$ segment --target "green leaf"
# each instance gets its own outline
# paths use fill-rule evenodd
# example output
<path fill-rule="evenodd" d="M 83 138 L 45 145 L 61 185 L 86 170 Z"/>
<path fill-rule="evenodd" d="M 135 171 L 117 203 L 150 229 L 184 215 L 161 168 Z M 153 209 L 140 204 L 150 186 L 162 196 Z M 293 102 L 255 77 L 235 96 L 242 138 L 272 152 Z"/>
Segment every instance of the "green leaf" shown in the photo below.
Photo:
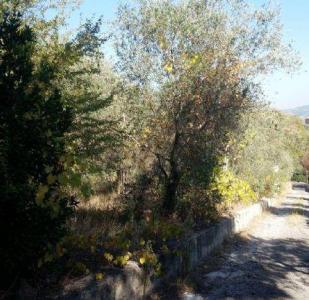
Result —
<path fill-rule="evenodd" d="M 81 191 L 82 195 L 86 198 L 89 198 L 90 197 L 92 193 L 91 186 L 88 184 L 83 184 L 81 187 Z"/>
<path fill-rule="evenodd" d="M 70 179 L 70 183 L 72 186 L 77 188 L 81 186 L 81 174 L 76 173 L 72 174 L 72 175 Z"/>

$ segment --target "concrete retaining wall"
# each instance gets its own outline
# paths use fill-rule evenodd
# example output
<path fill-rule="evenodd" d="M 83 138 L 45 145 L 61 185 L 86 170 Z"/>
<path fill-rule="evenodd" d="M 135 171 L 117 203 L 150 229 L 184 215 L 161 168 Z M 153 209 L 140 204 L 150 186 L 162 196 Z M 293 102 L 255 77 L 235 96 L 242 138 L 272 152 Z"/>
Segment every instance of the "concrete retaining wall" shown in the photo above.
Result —
<path fill-rule="evenodd" d="M 180 243 L 177 250 L 182 255 L 170 257 L 167 262 L 168 270 L 167 277 L 175 276 L 187 273 L 198 265 L 205 258 L 222 245 L 223 241 L 246 229 L 256 216 L 262 215 L 263 210 L 269 209 L 271 200 L 267 199 L 263 200 L 239 211 L 233 217 L 224 218 L 218 223 L 207 229 L 196 233 Z M 149 277 L 144 274 L 135 262 L 130 262 L 123 270 L 119 270 L 113 274 L 109 274 L 102 282 L 96 282 L 94 278 L 90 275 L 76 282 L 64 290 L 62 294 L 52 299 L 80 300 L 101 299 L 107 300 L 111 299 L 116 300 L 142 299 L 144 295 L 150 292 L 154 287 L 159 285 L 161 281 L 151 281 Z"/>
<path fill-rule="evenodd" d="M 216 249 L 220 247 L 225 240 L 244 230 L 249 226 L 253 219 L 262 214 L 262 212 L 270 207 L 271 203 L 271 199 L 264 199 L 259 202 L 241 210 L 232 217 L 224 218 L 218 223 L 207 229 L 197 233 L 192 236 L 185 241 L 183 243 L 180 247 L 183 254 L 180 258 L 174 258 L 174 261 L 170 263 L 174 269 L 170 270 L 169 275 L 185 273 L 190 271 L 194 268 L 204 259 L 212 253 Z"/>

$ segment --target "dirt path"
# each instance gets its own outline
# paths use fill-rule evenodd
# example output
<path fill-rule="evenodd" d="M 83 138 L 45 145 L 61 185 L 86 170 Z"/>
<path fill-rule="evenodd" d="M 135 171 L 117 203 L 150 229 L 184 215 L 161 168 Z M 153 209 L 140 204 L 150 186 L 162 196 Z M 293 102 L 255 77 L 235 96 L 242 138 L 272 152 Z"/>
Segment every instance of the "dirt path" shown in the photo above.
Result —
<path fill-rule="evenodd" d="M 255 221 L 247 232 L 245 232 L 226 244 L 222 251 L 207 261 L 204 265 L 194 272 L 191 276 L 196 288 L 194 292 L 183 293 L 182 299 L 186 300 L 215 299 L 299 299 L 304 300 L 309 299 L 309 194 L 298 187 L 286 196 L 281 203 L 274 206 L 270 212 Z"/>

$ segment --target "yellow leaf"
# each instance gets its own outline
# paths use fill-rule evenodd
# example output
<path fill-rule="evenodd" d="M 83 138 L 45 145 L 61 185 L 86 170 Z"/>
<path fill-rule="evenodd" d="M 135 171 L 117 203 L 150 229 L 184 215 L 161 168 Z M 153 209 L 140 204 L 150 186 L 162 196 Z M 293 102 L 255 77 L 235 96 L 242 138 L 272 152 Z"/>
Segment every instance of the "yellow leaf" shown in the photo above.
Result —
<path fill-rule="evenodd" d="M 193 57 L 190 61 L 191 66 L 192 65 L 196 64 L 197 61 L 195 57 Z"/>
<path fill-rule="evenodd" d="M 103 280 L 104 278 L 104 274 L 100 272 L 98 273 L 96 273 L 95 276 L 96 280 L 99 281 Z"/>
<path fill-rule="evenodd" d="M 48 191 L 48 186 L 44 185 L 41 185 L 41 187 L 40 185 L 36 194 L 36 203 L 39 204 L 42 202 L 45 196 Z"/>
<path fill-rule="evenodd" d="M 147 135 L 150 133 L 151 133 L 151 131 L 149 127 L 145 127 L 143 131 L 144 134 Z"/>
<path fill-rule="evenodd" d="M 107 261 L 110 262 L 112 261 L 114 257 L 113 256 L 113 255 L 107 252 L 103 254 L 105 255 L 104 256 Z"/>
<path fill-rule="evenodd" d="M 168 73 L 171 73 L 173 70 L 173 65 L 170 63 L 169 63 L 164 66 L 164 70 Z"/>
<path fill-rule="evenodd" d="M 165 43 L 164 42 L 160 42 L 159 45 L 162 50 L 165 50 L 167 48 Z"/>
<path fill-rule="evenodd" d="M 56 180 L 56 176 L 54 176 L 50 174 L 49 174 L 47 178 L 47 181 L 49 185 L 53 184 Z"/>
<path fill-rule="evenodd" d="M 141 257 L 140 256 L 139 261 L 142 266 L 145 262 L 146 261 L 145 257 Z"/>

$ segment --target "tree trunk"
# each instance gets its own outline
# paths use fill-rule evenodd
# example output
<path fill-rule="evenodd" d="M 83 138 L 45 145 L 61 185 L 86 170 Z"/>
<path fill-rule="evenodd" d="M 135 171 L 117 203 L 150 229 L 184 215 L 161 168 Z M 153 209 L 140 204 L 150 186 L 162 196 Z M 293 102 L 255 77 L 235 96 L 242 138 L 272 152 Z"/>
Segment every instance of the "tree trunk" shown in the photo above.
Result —
<path fill-rule="evenodd" d="M 170 175 L 168 179 L 166 180 L 164 197 L 163 202 L 163 207 L 164 211 L 168 214 L 171 214 L 175 209 L 177 202 L 177 200 L 176 195 L 179 182 L 179 174 L 177 170 L 176 166 L 172 166 L 171 174 Z"/>
<path fill-rule="evenodd" d="M 163 200 L 163 208 L 166 214 L 170 214 L 174 211 L 177 204 L 177 199 L 176 195 L 178 186 L 180 179 L 180 175 L 178 169 L 178 167 L 175 156 L 176 156 L 177 149 L 179 145 L 179 134 L 177 128 L 177 124 L 176 127 L 176 131 L 173 146 L 171 151 L 169 160 L 170 166 L 170 171 L 169 176 L 166 177 L 165 188 Z"/>

